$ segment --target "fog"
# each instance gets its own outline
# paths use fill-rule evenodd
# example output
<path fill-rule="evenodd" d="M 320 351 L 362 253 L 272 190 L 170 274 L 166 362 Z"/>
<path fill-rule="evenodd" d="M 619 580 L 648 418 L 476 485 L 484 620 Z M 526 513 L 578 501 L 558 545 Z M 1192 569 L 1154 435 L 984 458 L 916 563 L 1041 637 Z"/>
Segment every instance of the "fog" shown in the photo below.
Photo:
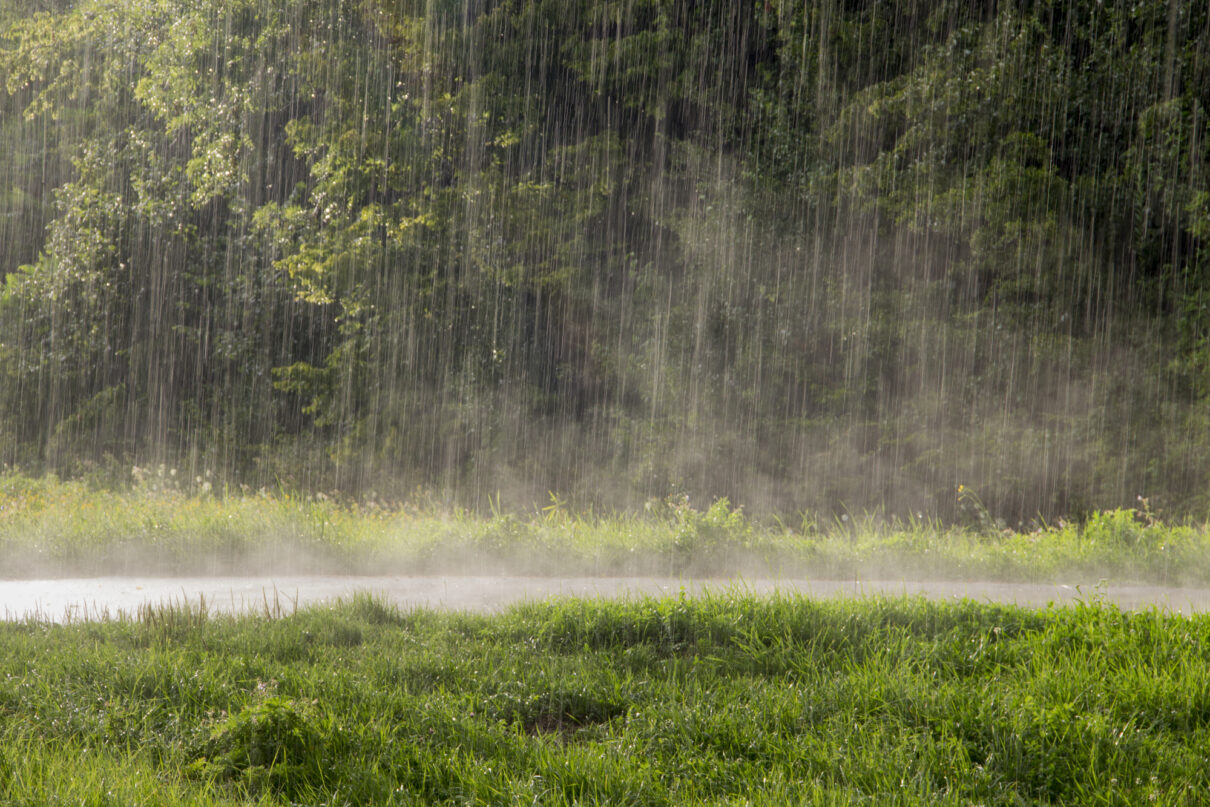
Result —
<path fill-rule="evenodd" d="M 1077 585 L 1028 583 L 914 582 L 879 579 L 836 581 L 760 578 L 730 581 L 656 577 L 574 577 L 446 576 L 400 577 L 395 576 L 349 577 L 279 575 L 272 577 L 133 577 L 0 581 L 0 615 L 7 621 L 72 622 L 140 617 L 148 609 L 173 607 L 211 614 L 256 614 L 272 618 L 286 617 L 300 608 L 318 607 L 359 596 L 369 596 L 404 610 L 416 608 L 493 612 L 521 603 L 563 598 L 624 598 L 744 594 L 829 599 L 920 597 L 945 602 L 968 600 L 1036 608 L 1063 607 L 1078 603 L 1102 603 L 1135 610 L 1153 609 L 1189 615 L 1210 610 L 1210 594 L 1207 590 L 1118 585 Z"/>
<path fill-rule="evenodd" d="M 164 2 L 4 0 L 0 23 L 0 464 L 126 487 L 133 467 L 166 466 L 207 484 L 435 501 L 445 507 L 534 509 L 555 493 L 576 510 L 639 512 L 651 498 L 729 499 L 753 515 L 921 514 L 956 524 L 986 515 L 1010 529 L 1147 500 L 1166 517 L 1204 519 L 1210 511 L 1210 171 L 1210 20 L 1205 4 L 1150 0 L 1137 4 L 725 2 Z"/>

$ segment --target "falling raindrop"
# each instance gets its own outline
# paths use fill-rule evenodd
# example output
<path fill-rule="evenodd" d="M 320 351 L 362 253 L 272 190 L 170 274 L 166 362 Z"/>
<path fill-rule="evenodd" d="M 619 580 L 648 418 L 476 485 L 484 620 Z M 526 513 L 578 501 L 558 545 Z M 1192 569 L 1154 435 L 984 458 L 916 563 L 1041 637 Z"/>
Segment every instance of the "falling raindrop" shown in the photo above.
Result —
<path fill-rule="evenodd" d="M 557 492 L 581 507 L 638 508 L 651 496 L 727 497 L 754 512 L 868 512 L 958 519 L 957 480 L 1007 523 L 1129 504 L 1144 489 L 1170 514 L 1207 514 L 1210 498 L 1210 10 L 1178 0 L 997 4 L 783 2 L 390 0 L 6 1 L 0 7 L 0 463 L 128 481 L 130 467 L 179 467 L 183 479 L 313 490 L 378 491 L 399 499 L 425 487 L 447 502 L 485 508 L 493 495 L 522 506 Z"/>

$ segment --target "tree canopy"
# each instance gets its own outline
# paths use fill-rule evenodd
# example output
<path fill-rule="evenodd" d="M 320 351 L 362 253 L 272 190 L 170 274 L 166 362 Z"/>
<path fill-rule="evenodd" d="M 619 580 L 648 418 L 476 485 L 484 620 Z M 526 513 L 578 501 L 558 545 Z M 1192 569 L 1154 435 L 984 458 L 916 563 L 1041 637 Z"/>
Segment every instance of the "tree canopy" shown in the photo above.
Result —
<path fill-rule="evenodd" d="M 1210 512 L 1210 14 L 1206 5 L 1172 0 L 982 2 L 588 0 L 317 0 L 2 0 L 0 13 L 0 361 L 0 462 L 73 474 L 101 474 L 151 461 L 263 483 L 408 492 L 420 486 L 475 506 L 495 496 L 538 501 L 550 489 L 602 507 L 636 506 L 651 495 L 727 496 L 754 509 L 954 513 L 959 483 L 1005 520 L 1074 513 L 1152 496 L 1176 513 Z"/>

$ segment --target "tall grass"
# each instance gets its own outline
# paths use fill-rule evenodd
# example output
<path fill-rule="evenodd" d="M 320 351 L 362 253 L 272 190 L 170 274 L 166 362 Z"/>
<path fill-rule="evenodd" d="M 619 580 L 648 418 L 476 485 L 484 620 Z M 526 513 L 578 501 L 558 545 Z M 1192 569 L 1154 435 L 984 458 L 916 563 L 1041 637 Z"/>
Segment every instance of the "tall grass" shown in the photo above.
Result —
<path fill-rule="evenodd" d="M 205 483 L 176 481 L 170 472 L 157 472 L 153 480 L 125 490 L 95 489 L 78 482 L 0 474 L 0 575 L 11 576 L 144 573 L 185 574 L 264 572 L 637 575 L 870 577 L 1041 581 L 1107 580 L 1173 584 L 1210 583 L 1210 526 L 1164 524 L 1145 508 L 1094 513 L 1081 522 L 1006 529 L 987 518 L 973 517 L 967 525 L 944 525 L 921 518 L 858 517 L 821 525 L 805 513 L 795 524 L 753 521 L 724 499 L 699 508 L 683 498 L 654 502 L 642 513 L 604 515 L 572 512 L 554 496 L 550 505 L 524 513 L 495 509 L 484 515 L 420 504 L 341 500 L 320 494 L 300 496 L 287 491 L 213 490 Z"/>
<path fill-rule="evenodd" d="M 757 598 L 736 593 L 623 601 L 560 600 L 522 605 L 496 616 L 397 610 L 369 597 L 280 617 L 211 615 L 202 608 L 144 613 L 141 618 L 54 626 L 36 622 L 0 625 L 0 790 L 12 804 L 741 804 L 1199 804 L 1210 789 L 1210 617 L 1120 612 L 1093 599 L 1047 611 L 906 599 L 820 602 L 794 597 Z"/>

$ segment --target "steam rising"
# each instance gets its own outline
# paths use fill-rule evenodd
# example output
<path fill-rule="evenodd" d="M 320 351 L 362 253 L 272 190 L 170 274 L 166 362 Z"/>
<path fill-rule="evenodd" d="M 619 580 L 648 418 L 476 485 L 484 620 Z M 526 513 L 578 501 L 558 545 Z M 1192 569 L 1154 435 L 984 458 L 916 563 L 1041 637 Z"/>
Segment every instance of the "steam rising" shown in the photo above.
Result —
<path fill-rule="evenodd" d="M 924 513 L 963 518 L 960 484 L 1007 527 L 1152 498 L 1170 514 L 1204 514 L 1210 506 L 1209 178 L 1210 12 L 1200 3 L 962 5 L 681 2 L 442 3 L 249 0 L 148 4 L 83 0 L 39 16 L 26 0 L 0 4 L 0 133 L 8 147 L 0 160 L 0 463 L 125 484 L 132 466 L 164 464 L 225 484 L 431 497 L 484 510 L 496 501 L 526 507 L 556 492 L 579 508 L 639 510 L 651 497 L 729 498 L 751 513 Z"/>

